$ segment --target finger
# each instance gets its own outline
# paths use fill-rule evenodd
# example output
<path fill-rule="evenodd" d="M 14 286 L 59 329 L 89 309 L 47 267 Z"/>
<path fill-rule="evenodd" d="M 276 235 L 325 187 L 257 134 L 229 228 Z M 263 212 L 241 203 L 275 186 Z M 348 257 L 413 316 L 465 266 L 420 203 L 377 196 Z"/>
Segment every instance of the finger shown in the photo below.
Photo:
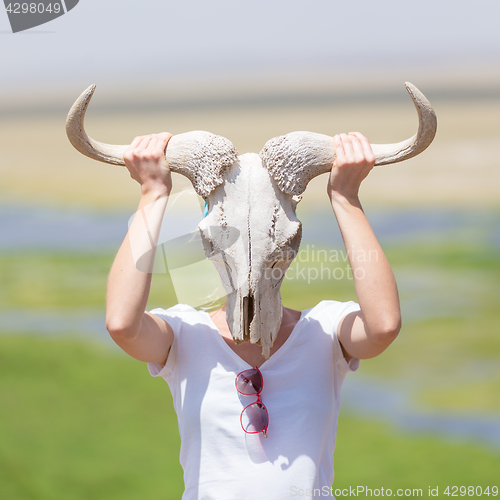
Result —
<path fill-rule="evenodd" d="M 335 160 L 334 164 L 337 163 L 341 163 L 345 161 L 345 154 L 343 144 L 341 139 L 339 135 L 338 134 L 333 137 L 333 141 L 335 154 Z"/>
<path fill-rule="evenodd" d="M 130 148 L 134 148 L 138 146 L 144 137 L 145 136 L 139 136 L 135 137 L 130 145 Z"/>
<path fill-rule="evenodd" d="M 147 135 L 142 137 L 140 142 L 139 143 L 136 147 L 136 150 L 142 150 L 147 149 L 152 137 L 151 135 Z"/>
<path fill-rule="evenodd" d="M 363 149 L 364 158 L 369 162 L 375 162 L 375 157 L 370 143 L 368 139 L 362 134 L 358 132 L 350 132 L 350 135 L 352 135 L 358 138 Z"/>
<path fill-rule="evenodd" d="M 355 158 L 354 151 L 352 143 L 352 139 L 346 134 L 342 134 L 340 135 L 343 145 L 345 154 L 347 161 L 353 161 Z"/>
<path fill-rule="evenodd" d="M 354 155 L 356 162 L 361 163 L 366 161 L 365 156 L 365 154 L 362 143 L 358 137 L 353 135 L 353 136 L 351 140 Z"/>
<path fill-rule="evenodd" d="M 161 143 L 161 145 L 163 149 L 162 150 L 164 153 L 170 140 L 173 136 L 172 134 L 167 132 L 164 132 L 159 134 L 159 146 Z"/>
<path fill-rule="evenodd" d="M 159 143 L 159 138 L 157 134 L 153 134 L 151 137 L 150 141 L 147 146 L 147 149 L 150 151 L 154 151 L 157 149 L 158 141 Z"/>
<path fill-rule="evenodd" d="M 367 138 L 364 135 L 359 132 L 353 131 L 355 132 L 349 132 L 350 137 L 351 136 L 354 136 L 361 140 Z"/>
<path fill-rule="evenodd" d="M 168 141 L 173 135 L 171 133 L 167 132 L 162 132 L 157 135 L 163 140 L 164 139 Z"/>
<path fill-rule="evenodd" d="M 135 137 L 129 146 L 126 151 L 126 153 L 128 153 L 135 149 L 140 143 L 144 137 L 145 136 L 139 136 Z"/>

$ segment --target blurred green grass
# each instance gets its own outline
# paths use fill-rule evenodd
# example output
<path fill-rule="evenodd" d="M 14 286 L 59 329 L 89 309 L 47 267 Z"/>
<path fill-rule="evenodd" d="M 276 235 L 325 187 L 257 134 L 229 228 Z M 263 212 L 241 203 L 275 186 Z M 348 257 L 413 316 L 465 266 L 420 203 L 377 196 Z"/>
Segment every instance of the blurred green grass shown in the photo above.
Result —
<path fill-rule="evenodd" d="M 145 365 L 123 355 L 118 349 L 72 336 L 42 336 L 24 332 L 13 334 L 4 331 L 0 338 L 0 497 L 13 500 L 128 499 L 151 496 L 167 499 L 179 499 L 183 491 L 182 471 L 178 462 L 179 444 L 176 419 L 166 383 L 149 378 Z M 404 321 L 403 330 L 393 346 L 380 357 L 362 362 L 362 375 L 410 382 L 419 406 L 437 410 L 499 413 L 500 371 L 497 366 L 500 353 L 500 315 L 496 304 L 500 303 L 500 256 L 497 248 L 480 241 L 456 241 L 445 236 L 436 240 L 385 245 L 399 283 L 403 303 L 415 315 Z M 500 468 L 500 452 L 469 441 L 444 439 L 435 434 L 408 434 L 379 421 L 354 416 L 341 411 L 335 463 L 336 477 L 335 488 L 363 485 L 373 488 L 422 488 L 452 485 L 490 485 L 497 481 Z M 0 254 L 1 311 L 40 311 L 67 312 L 85 310 L 104 314 L 106 280 L 113 258 L 112 252 L 64 253 L 25 251 Z M 283 304 L 298 309 L 310 308 L 322 299 L 355 300 L 353 281 L 345 279 L 325 280 L 285 279 L 282 289 Z M 160 273 L 154 277 L 148 308 L 169 306 L 177 303 L 170 276 Z M 345 264 L 323 262 L 334 269 Z M 317 261 L 293 265 L 318 266 Z M 422 304 L 414 301 L 423 297 L 431 300 Z M 479 368 L 489 366 L 485 373 Z"/>
<path fill-rule="evenodd" d="M 5 335 L 0 338 L 0 392 L 2 403 L 0 415 L 0 485 L 3 498 L 11 500 L 63 500 L 161 498 L 165 500 L 179 499 L 183 490 L 182 471 L 178 463 L 179 443 L 176 419 L 167 385 L 163 381 L 150 379 L 144 364 L 112 352 L 100 345 L 73 339 L 48 339 L 27 335 Z M 429 485 L 491 485 L 497 480 L 500 467 L 500 454 L 472 443 L 459 443 L 423 434 L 407 435 L 384 424 L 341 413 L 337 449 L 335 454 L 336 480 L 334 486 L 339 488 L 360 485 L 379 487 L 425 488 Z"/>
<path fill-rule="evenodd" d="M 500 468 L 500 453 L 477 445 L 471 442 L 444 440 L 433 435 L 422 433 L 408 434 L 383 423 L 360 418 L 341 411 L 340 415 L 336 450 L 334 455 L 335 463 L 335 475 L 334 488 L 345 488 L 351 486 L 367 486 L 373 489 L 382 487 L 387 488 L 423 488 L 425 497 L 429 486 L 438 486 L 441 493 L 446 486 L 457 485 L 489 486 L 498 485 L 498 472 Z"/>
<path fill-rule="evenodd" d="M 442 410 L 464 410 L 489 413 L 500 411 L 500 311 L 498 307 L 500 303 L 500 254 L 497 247 L 471 240 L 467 242 L 446 241 L 446 234 L 442 239 L 433 243 L 428 241 L 388 248 L 386 252 L 396 274 L 403 306 L 414 304 L 413 318 L 407 322 L 403 313 L 403 329 L 393 345 L 380 357 L 365 361 L 363 369 L 369 372 L 393 379 L 412 380 L 419 405 Z"/>
<path fill-rule="evenodd" d="M 46 252 L 38 251 L 5 252 L 0 255 L 0 275 L 2 279 L 2 286 L 0 290 L 0 307 L 5 310 L 12 309 L 16 310 L 21 308 L 41 310 L 94 309 L 104 310 L 107 279 L 115 254 L 110 252 L 89 252 L 85 253 L 69 252 Z M 165 307 L 176 303 L 174 289 L 169 274 L 155 274 L 151 289 L 149 304 L 152 307 Z"/>
<path fill-rule="evenodd" d="M 443 408 L 474 408 L 479 411 L 500 410 L 500 398 L 496 389 L 500 383 L 500 369 L 491 369 L 491 365 L 500 357 L 500 315 L 497 307 L 500 302 L 500 256 L 497 248 L 481 242 L 448 242 L 444 238 L 435 242 L 387 245 L 386 252 L 396 274 L 403 306 L 403 329 L 393 345 L 380 357 L 363 362 L 363 373 L 414 381 L 422 404 Z M 101 314 L 104 320 L 106 282 L 113 255 L 107 252 L 78 254 L 69 253 L 15 252 L 1 254 L 0 265 L 3 285 L 0 289 L 1 310 L 61 312 L 79 310 Z M 309 263 L 294 262 L 289 272 L 294 279 L 285 279 L 282 288 L 283 303 L 291 308 L 306 309 L 323 300 L 356 300 L 353 282 L 344 275 L 344 279 L 303 279 L 297 269 L 305 266 L 311 269 L 320 265 L 316 261 Z M 173 306 L 177 301 L 169 274 L 154 274 L 148 308 Z M 346 267 L 344 262 L 321 262 L 332 269 Z M 481 376 L 481 365 L 491 363 L 486 375 Z"/>
<path fill-rule="evenodd" d="M 67 338 L 49 339 L 26 335 L 0 336 L 0 392 L 2 403 L 0 415 L 0 488 L 4 499 L 135 499 L 152 493 L 159 497 L 180 498 L 182 489 L 182 472 L 178 462 L 179 442 L 175 417 L 168 388 L 152 382 L 144 364 L 113 353 L 103 346 Z"/>

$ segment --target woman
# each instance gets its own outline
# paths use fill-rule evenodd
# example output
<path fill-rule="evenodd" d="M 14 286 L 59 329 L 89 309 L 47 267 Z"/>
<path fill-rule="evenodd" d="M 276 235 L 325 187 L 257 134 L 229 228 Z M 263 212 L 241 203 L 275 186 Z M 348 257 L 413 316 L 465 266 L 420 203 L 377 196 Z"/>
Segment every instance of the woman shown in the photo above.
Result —
<path fill-rule="evenodd" d="M 115 260 L 109 278 L 107 300 L 107 329 L 116 343 L 135 359 L 148 362 L 151 375 L 163 377 L 169 384 L 178 416 L 185 484 L 184 499 L 263 499 L 276 500 L 298 496 L 330 496 L 333 477 L 333 456 L 341 385 L 348 371 L 357 369 L 360 360 L 377 356 L 387 348 L 399 333 L 401 320 L 397 288 L 391 268 L 363 212 L 358 196 L 360 184 L 373 168 L 375 159 L 368 140 L 358 132 L 333 137 L 336 159 L 329 176 L 327 191 L 347 249 L 359 304 L 324 301 L 306 312 L 283 308 L 282 323 L 268 361 L 263 357 L 260 346 L 249 343 L 235 344 L 226 322 L 224 307 L 208 315 L 185 305 L 145 312 L 150 286 L 152 267 L 155 252 L 147 252 L 157 244 L 163 216 L 172 185 L 170 172 L 164 155 L 171 133 L 136 137 L 123 157 L 130 174 L 141 186 L 142 194 L 138 210 L 147 212 L 147 218 L 135 217 Z M 132 254 L 131 240 L 136 253 L 148 255 L 138 271 Z"/>

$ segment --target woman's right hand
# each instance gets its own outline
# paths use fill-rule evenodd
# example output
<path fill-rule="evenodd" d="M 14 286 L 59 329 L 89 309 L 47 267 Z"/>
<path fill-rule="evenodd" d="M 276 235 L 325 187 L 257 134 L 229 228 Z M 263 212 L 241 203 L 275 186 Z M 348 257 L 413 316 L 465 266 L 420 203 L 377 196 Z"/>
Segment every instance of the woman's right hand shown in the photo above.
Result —
<path fill-rule="evenodd" d="M 171 175 L 169 167 L 165 157 L 165 151 L 172 134 L 166 132 L 162 133 L 136 137 L 124 154 L 124 158 L 125 164 L 130 173 L 131 177 L 141 185 L 143 195 L 148 193 L 163 194 L 169 195 L 172 187 Z"/>

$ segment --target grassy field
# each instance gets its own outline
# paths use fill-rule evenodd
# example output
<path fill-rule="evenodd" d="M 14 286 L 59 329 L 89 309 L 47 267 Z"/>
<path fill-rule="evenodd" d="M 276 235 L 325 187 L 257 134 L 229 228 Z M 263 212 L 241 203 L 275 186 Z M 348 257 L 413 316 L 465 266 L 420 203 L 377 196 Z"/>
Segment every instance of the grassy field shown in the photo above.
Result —
<path fill-rule="evenodd" d="M 176 421 L 167 384 L 150 378 L 144 365 L 121 354 L 118 348 L 82 338 L 82 332 L 69 332 L 64 336 L 44 336 L 4 331 L 0 338 L 0 496 L 9 500 L 128 499 L 151 496 L 171 500 L 181 498 L 182 472 L 178 463 L 179 445 Z M 407 321 L 395 344 L 381 357 L 364 361 L 359 375 L 410 384 L 418 408 L 497 415 L 500 411 L 498 359 L 500 355 L 500 320 L 497 307 L 499 300 L 500 257 L 496 248 L 480 243 L 452 243 L 444 236 L 433 243 L 389 246 L 386 250 L 398 276 L 403 307 L 411 311 L 415 298 L 430 297 L 430 303 L 417 302 L 422 317 Z M 500 469 L 500 451 L 465 440 L 451 440 L 435 434 L 405 433 L 375 418 L 367 419 L 344 412 L 341 416 L 336 461 L 336 488 L 362 485 L 373 488 L 426 488 L 439 486 L 441 492 L 448 485 L 494 485 Z M 90 254 L 38 252 L 3 253 L 0 260 L 2 310 L 72 313 L 76 310 L 104 315 L 106 277 L 114 255 L 106 252 Z M 352 280 L 285 280 L 282 290 L 284 303 L 292 308 L 308 308 L 323 299 L 355 300 Z M 148 308 L 173 305 L 176 301 L 173 286 L 166 274 L 155 275 Z M 446 314 L 435 314 L 434 296 Z M 470 304 L 468 308 L 461 307 L 456 296 Z M 314 267 L 317 263 L 299 264 Z"/>
<path fill-rule="evenodd" d="M 394 269 L 399 284 L 403 313 L 403 330 L 393 346 L 383 356 L 363 362 L 363 373 L 412 381 L 418 392 L 422 404 L 439 408 L 500 411 L 500 401 L 497 390 L 500 382 L 500 371 L 496 364 L 500 354 L 500 317 L 498 313 L 500 269 L 500 258 L 497 249 L 486 244 L 447 242 L 445 236 L 434 243 L 390 245 L 386 251 Z M 81 254 L 69 253 L 18 252 L 2 254 L 0 269 L 3 285 L 0 289 L 1 310 L 66 312 L 85 311 L 104 316 L 106 279 L 113 257 L 110 253 Z M 345 263 L 327 262 L 302 263 L 294 262 L 289 274 L 295 279 L 285 279 L 282 289 L 283 304 L 296 309 L 306 309 L 325 299 L 356 300 L 352 279 L 303 279 L 297 269 L 306 268 L 305 276 L 320 265 L 329 266 L 334 271 L 337 266 L 345 267 Z M 168 274 L 155 274 L 148 307 L 169 307 L 177 302 L 173 285 Z"/>
<path fill-rule="evenodd" d="M 107 351 L 102 346 L 66 339 L 49 340 L 18 335 L 0 337 L 1 373 L 0 377 L 2 406 L 0 432 L 0 486 L 2 498 L 23 500 L 34 499 L 131 499 L 153 495 L 159 498 L 179 498 L 182 490 L 182 474 L 178 460 L 178 433 L 167 387 L 150 381 L 145 365 Z"/>
<path fill-rule="evenodd" d="M 11 500 L 94 500 L 132 499 L 152 497 L 167 500 L 179 500 L 183 488 L 182 472 L 178 464 L 179 444 L 176 421 L 168 388 L 163 381 L 149 378 L 145 365 L 91 343 L 68 339 L 44 339 L 28 335 L 5 335 L 0 338 L 0 393 L 2 404 L 0 415 L 0 487 L 3 498 Z M 424 488 L 451 485 L 497 485 L 500 454 L 471 443 L 459 443 L 424 435 L 405 435 L 381 423 L 362 419 L 346 414 L 340 418 L 336 462 L 336 488 L 362 485 L 374 488 Z"/>

